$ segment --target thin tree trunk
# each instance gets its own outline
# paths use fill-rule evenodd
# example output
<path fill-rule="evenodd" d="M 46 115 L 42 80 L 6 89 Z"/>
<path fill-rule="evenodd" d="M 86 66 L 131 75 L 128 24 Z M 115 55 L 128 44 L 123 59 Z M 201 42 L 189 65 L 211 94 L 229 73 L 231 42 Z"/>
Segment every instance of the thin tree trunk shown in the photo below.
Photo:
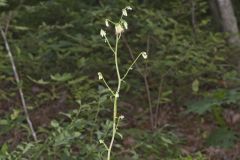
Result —
<path fill-rule="evenodd" d="M 29 115 L 27 108 L 27 106 L 25 100 L 25 99 L 22 88 L 20 85 L 20 80 L 13 57 L 10 47 L 8 43 L 7 37 L 2 27 L 0 25 L 0 29 L 1 35 L 3 39 L 7 53 L 9 57 L 12 67 L 15 79 L 18 86 L 18 88 L 22 105 L 26 118 L 28 124 L 32 134 L 34 140 L 37 141 L 37 138 L 36 133 L 34 129 L 31 121 Z"/>
<path fill-rule="evenodd" d="M 236 16 L 235 16 L 231 0 L 217 0 L 220 13 L 221 17 L 221 24 L 224 32 L 228 33 L 228 38 L 227 40 L 230 46 L 231 45 L 236 46 L 240 46 L 240 38 L 238 34 L 239 33 L 239 29 L 238 28 Z"/>
<path fill-rule="evenodd" d="M 216 27 L 217 31 L 223 31 L 222 26 L 221 19 L 221 15 L 218 5 L 217 0 L 209 0 L 209 4 L 212 14 L 214 23 Z"/>

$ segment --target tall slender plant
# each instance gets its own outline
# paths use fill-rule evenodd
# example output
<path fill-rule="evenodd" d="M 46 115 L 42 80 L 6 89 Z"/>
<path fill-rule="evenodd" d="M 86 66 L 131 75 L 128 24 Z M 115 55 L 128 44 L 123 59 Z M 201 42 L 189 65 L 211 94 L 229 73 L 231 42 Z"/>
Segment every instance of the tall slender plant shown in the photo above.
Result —
<path fill-rule="evenodd" d="M 103 144 L 107 151 L 107 160 L 111 160 L 111 154 L 113 145 L 118 128 L 119 123 L 124 117 L 123 115 L 119 116 L 118 113 L 118 101 L 121 87 L 122 83 L 127 76 L 130 70 L 132 70 L 133 65 L 134 65 L 141 55 L 144 59 L 147 59 L 147 54 L 148 53 L 144 52 L 139 53 L 135 60 L 132 63 L 124 74 L 120 73 L 118 60 L 119 58 L 118 53 L 119 55 L 118 46 L 119 42 L 124 31 L 128 29 L 128 24 L 124 19 L 124 17 L 128 16 L 128 11 L 130 11 L 133 9 L 129 6 L 126 7 L 122 9 L 122 13 L 120 18 L 119 21 L 115 22 L 109 19 L 106 19 L 105 22 L 106 27 L 110 27 L 112 24 L 115 28 L 115 45 L 112 45 L 108 39 L 106 31 L 102 29 L 100 30 L 100 34 L 104 39 L 109 48 L 113 53 L 114 57 L 115 66 L 117 77 L 117 89 L 113 90 L 108 84 L 103 75 L 101 72 L 98 72 L 98 76 L 100 81 L 101 79 L 111 93 L 114 98 L 113 107 L 113 117 L 112 132 L 112 136 L 109 145 L 108 145 L 103 141 L 105 140 L 99 140 L 100 143 Z"/>

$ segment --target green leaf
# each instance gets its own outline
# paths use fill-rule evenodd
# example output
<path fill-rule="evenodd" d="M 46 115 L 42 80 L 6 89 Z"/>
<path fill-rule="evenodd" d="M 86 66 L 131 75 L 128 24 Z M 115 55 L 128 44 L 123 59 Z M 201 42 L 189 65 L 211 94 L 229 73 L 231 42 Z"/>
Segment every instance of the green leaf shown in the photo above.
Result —
<path fill-rule="evenodd" d="M 237 103 L 240 99 L 240 94 L 239 89 L 233 89 L 231 90 L 230 90 L 226 93 L 225 98 L 225 103 L 228 104 L 233 103 Z"/>
<path fill-rule="evenodd" d="M 12 27 L 17 30 L 25 31 L 29 30 L 29 28 L 25 26 L 16 26 L 16 25 Z"/>
<path fill-rule="evenodd" d="M 212 146 L 225 148 L 229 148 L 233 147 L 233 144 L 234 146 L 236 139 L 237 141 L 236 133 L 233 131 L 226 128 L 219 128 L 217 129 L 211 134 L 210 135 L 207 139 L 207 145 Z"/>
<path fill-rule="evenodd" d="M 0 125 L 9 125 L 9 121 L 8 121 L 4 119 L 3 119 L 1 120 L 0 121 Z"/>
<path fill-rule="evenodd" d="M 51 75 L 51 79 L 59 82 L 64 82 L 69 80 L 72 79 L 72 75 L 69 73 L 65 73 L 61 75 L 58 73 L 54 75 Z"/>
<path fill-rule="evenodd" d="M 8 151 L 8 145 L 5 143 L 4 143 L 1 148 L 1 152 L 3 153 L 7 153 Z"/>
<path fill-rule="evenodd" d="M 7 0 L 0 0 L 0 6 L 6 6 L 7 4 Z"/>
<path fill-rule="evenodd" d="M 77 138 L 78 137 L 82 134 L 79 132 L 74 132 L 73 135 L 73 137 Z"/>
<path fill-rule="evenodd" d="M 72 80 L 67 83 L 73 85 L 75 84 L 80 83 L 87 79 L 87 76 L 85 76 L 75 79 Z"/>
<path fill-rule="evenodd" d="M 162 93 L 163 98 L 164 97 L 168 96 L 172 94 L 172 90 L 169 90 Z"/>
<path fill-rule="evenodd" d="M 123 139 L 123 135 L 121 133 L 117 132 L 116 134 L 122 139 Z"/>
<path fill-rule="evenodd" d="M 187 105 L 188 108 L 187 109 L 188 114 L 189 112 L 196 113 L 201 115 L 208 111 L 210 111 L 212 108 L 213 107 L 217 105 L 221 105 L 222 102 L 215 99 L 209 98 L 205 98 L 205 99 L 198 101 L 191 102 L 188 104 Z"/>
<path fill-rule="evenodd" d="M 163 136 L 161 136 L 161 140 L 165 143 L 168 144 L 172 144 L 174 143 L 170 140 L 172 139 L 169 139 Z"/>
<path fill-rule="evenodd" d="M 223 112 L 223 108 L 220 106 L 217 105 L 212 108 L 212 112 L 215 118 L 216 123 L 221 126 L 224 127 L 226 126 L 225 120 L 222 114 Z"/>
<path fill-rule="evenodd" d="M 10 116 L 11 120 L 15 120 L 19 115 L 20 111 L 15 109 L 14 109 L 12 114 Z"/>
<path fill-rule="evenodd" d="M 51 83 L 47 81 L 42 80 L 44 79 L 36 80 L 29 76 L 27 76 L 30 80 L 37 84 L 41 85 L 45 85 Z"/>
<path fill-rule="evenodd" d="M 192 89 L 194 92 L 198 92 L 199 90 L 199 81 L 196 79 L 195 79 L 192 84 Z"/>
<path fill-rule="evenodd" d="M 55 128 L 59 127 L 59 123 L 55 120 L 52 120 L 51 122 L 51 126 Z"/>
<path fill-rule="evenodd" d="M 22 154 L 24 154 L 30 150 L 30 149 L 34 147 L 35 146 L 31 143 L 27 143 L 27 144 L 23 151 L 22 150 Z"/>

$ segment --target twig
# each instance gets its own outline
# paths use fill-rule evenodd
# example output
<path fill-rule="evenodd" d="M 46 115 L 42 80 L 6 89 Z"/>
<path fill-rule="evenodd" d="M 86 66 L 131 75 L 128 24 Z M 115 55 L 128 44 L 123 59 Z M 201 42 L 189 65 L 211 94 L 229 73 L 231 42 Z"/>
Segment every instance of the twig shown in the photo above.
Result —
<path fill-rule="evenodd" d="M 147 77 L 148 77 L 147 72 L 147 67 L 148 69 L 147 63 L 145 63 L 144 72 L 145 77 L 144 75 L 144 81 L 147 94 L 149 106 L 150 118 L 151 126 L 153 130 L 154 127 L 154 117 L 153 112 L 152 101 L 150 89 L 149 84 Z M 147 43 L 147 48 L 146 50 L 149 55 L 150 45 L 150 38 L 148 34 Z"/>
<path fill-rule="evenodd" d="M 147 94 L 149 109 L 150 118 L 151 128 L 155 127 L 154 126 L 154 119 L 152 107 L 151 94 L 150 95 L 149 83 L 147 77 L 147 71 L 146 73 L 147 64 L 145 64 L 144 71 L 145 72 L 142 72 L 138 64 L 136 62 L 136 68 L 139 73 L 143 78 L 144 79 L 144 83 Z M 128 49 L 130 55 L 133 60 L 135 59 L 133 55 L 133 52 L 127 41 L 127 40 L 123 35 L 123 41 L 126 46 Z M 149 38 L 148 36 L 147 45 L 147 54 L 149 51 Z"/>
<path fill-rule="evenodd" d="M 161 98 L 162 94 L 163 86 L 162 87 L 164 79 L 161 75 L 161 79 L 160 84 L 158 90 L 158 98 L 156 106 L 155 115 L 155 124 L 154 125 L 156 129 L 158 126 L 158 119 L 160 107 Z"/>
<path fill-rule="evenodd" d="M 33 137 L 35 141 L 37 141 L 37 137 L 35 132 L 31 121 L 29 115 L 26 104 L 22 88 L 20 84 L 20 80 L 19 77 L 16 67 L 12 53 L 7 39 L 6 35 L 1 26 L 0 27 L 1 35 L 3 39 L 5 47 L 9 57 L 12 67 L 14 74 L 15 79 L 17 83 L 20 96 L 22 104 L 23 109 L 26 117 L 27 122 L 29 126 Z"/>
<path fill-rule="evenodd" d="M 7 34 L 9 27 L 12 15 L 12 12 L 9 12 L 6 22 L 6 25 L 4 33 L 5 31 L 5 34 Z"/>

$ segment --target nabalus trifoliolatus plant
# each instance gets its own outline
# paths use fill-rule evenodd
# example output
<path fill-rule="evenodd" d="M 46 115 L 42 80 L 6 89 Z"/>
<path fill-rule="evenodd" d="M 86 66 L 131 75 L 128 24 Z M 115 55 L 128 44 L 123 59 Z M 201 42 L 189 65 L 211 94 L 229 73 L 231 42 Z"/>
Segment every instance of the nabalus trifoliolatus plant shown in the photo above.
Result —
<path fill-rule="evenodd" d="M 98 72 L 98 77 L 105 85 L 111 93 L 114 98 L 113 103 L 113 117 L 112 130 L 112 134 L 111 139 L 109 144 L 105 143 L 103 139 L 99 140 L 100 143 L 103 144 L 107 151 L 107 160 L 111 160 L 111 154 L 113 145 L 115 138 L 115 136 L 118 132 L 118 127 L 120 120 L 124 119 L 124 116 L 122 115 L 119 116 L 118 111 L 118 100 L 120 95 L 120 91 L 122 83 L 125 79 L 135 63 L 142 56 L 146 60 L 148 56 L 146 52 L 143 52 L 139 53 L 135 60 L 132 63 L 126 71 L 126 72 L 122 74 L 119 69 L 120 65 L 118 62 L 119 56 L 118 45 L 122 35 L 124 31 L 128 29 L 128 24 L 124 19 L 124 17 L 128 16 L 128 11 L 130 11 L 133 9 L 129 6 L 128 6 L 122 9 L 122 13 L 120 19 L 116 22 L 113 21 L 109 19 L 106 19 L 105 22 L 106 27 L 114 26 L 115 30 L 115 44 L 111 44 L 108 38 L 107 32 L 103 29 L 100 30 L 100 34 L 104 39 L 109 48 L 113 53 L 117 78 L 117 89 L 115 90 L 112 89 L 105 79 L 103 74 L 100 72 Z"/>

